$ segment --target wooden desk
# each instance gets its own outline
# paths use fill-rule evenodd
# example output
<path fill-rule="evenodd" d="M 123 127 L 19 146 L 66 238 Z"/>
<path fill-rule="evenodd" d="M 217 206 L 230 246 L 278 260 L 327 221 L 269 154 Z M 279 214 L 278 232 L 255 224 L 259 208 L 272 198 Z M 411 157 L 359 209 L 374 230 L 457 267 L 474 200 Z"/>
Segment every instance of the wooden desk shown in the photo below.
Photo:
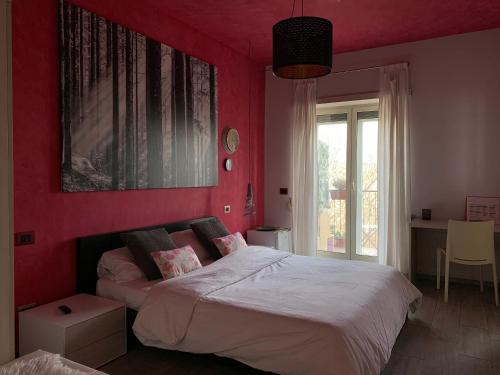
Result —
<path fill-rule="evenodd" d="M 412 282 L 414 282 L 416 276 L 418 255 L 417 246 L 417 230 L 437 230 L 446 231 L 448 226 L 448 220 L 431 220 L 413 219 L 411 223 L 411 247 L 410 251 L 411 261 L 411 272 L 410 277 Z M 496 225 L 494 229 L 495 233 L 500 233 L 500 225 Z"/>

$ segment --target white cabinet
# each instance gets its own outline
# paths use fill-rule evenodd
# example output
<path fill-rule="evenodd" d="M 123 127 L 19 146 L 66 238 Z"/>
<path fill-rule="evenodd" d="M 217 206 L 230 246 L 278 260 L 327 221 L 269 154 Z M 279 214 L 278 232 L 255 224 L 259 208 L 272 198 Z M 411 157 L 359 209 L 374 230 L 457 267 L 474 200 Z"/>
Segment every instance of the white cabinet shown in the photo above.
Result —
<path fill-rule="evenodd" d="M 100 366 L 126 353 L 127 348 L 126 339 L 126 308 L 124 303 L 86 294 L 80 294 L 21 312 L 19 316 L 19 349 L 21 356 L 39 349 L 54 353 L 58 353 L 70 360 L 95 368 Z M 73 311 L 69 314 L 64 314 L 57 307 L 62 305 L 67 305 Z"/>
<path fill-rule="evenodd" d="M 287 251 L 291 251 L 291 234 L 290 230 L 286 229 L 282 229 L 278 230 L 267 231 L 251 230 L 247 230 L 247 241 L 249 245 L 256 245 L 270 247 L 279 250 Z"/>

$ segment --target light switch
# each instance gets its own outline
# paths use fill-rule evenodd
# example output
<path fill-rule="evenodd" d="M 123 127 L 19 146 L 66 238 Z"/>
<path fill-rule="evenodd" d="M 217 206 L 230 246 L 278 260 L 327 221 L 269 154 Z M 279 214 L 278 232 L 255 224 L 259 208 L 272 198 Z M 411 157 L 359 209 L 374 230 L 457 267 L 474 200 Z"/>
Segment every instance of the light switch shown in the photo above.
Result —
<path fill-rule="evenodd" d="M 226 214 L 230 213 L 231 209 L 231 206 L 229 205 L 225 205 L 224 208 L 224 213 Z"/>
<path fill-rule="evenodd" d="M 30 245 L 35 243 L 35 232 L 33 231 L 28 231 L 26 232 L 21 232 L 15 233 L 15 240 L 14 242 L 15 246 L 19 246 Z"/>

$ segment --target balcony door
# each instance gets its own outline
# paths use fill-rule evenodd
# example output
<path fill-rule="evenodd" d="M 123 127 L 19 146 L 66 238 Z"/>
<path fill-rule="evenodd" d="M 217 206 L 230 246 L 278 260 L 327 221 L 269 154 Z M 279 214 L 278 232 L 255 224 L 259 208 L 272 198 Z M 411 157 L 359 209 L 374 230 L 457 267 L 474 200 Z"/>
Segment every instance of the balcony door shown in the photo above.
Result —
<path fill-rule="evenodd" d="M 371 261 L 378 262 L 379 226 L 378 159 L 378 99 L 369 101 L 323 104 L 319 104 L 317 109 L 318 143 L 318 256 Z"/>

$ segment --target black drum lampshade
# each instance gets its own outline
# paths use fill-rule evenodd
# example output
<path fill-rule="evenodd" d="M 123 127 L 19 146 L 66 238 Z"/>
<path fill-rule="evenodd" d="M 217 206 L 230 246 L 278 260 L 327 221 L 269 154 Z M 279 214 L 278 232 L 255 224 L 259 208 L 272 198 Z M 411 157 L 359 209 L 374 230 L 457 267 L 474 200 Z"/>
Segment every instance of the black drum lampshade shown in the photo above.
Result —
<path fill-rule="evenodd" d="M 277 23 L 273 27 L 273 71 L 276 76 L 289 79 L 303 79 L 320 77 L 330 73 L 332 66 L 332 51 L 333 25 L 329 20 L 319 17 L 304 16 L 300 17 L 293 17 L 285 19 Z"/>

